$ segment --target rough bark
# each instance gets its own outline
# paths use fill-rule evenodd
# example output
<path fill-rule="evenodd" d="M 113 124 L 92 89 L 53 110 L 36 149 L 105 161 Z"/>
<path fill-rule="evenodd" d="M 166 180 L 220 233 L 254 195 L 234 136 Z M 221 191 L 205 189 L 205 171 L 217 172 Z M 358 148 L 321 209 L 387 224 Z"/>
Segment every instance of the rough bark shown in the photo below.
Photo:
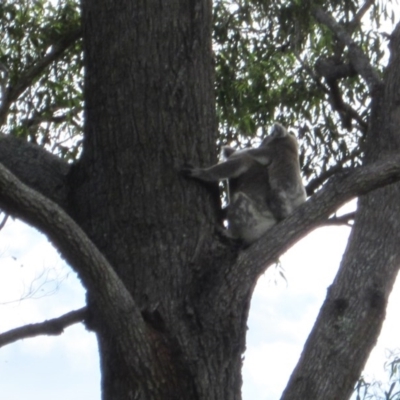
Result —
<path fill-rule="evenodd" d="M 329 289 L 326 299 L 296 367 L 282 396 L 282 400 L 297 399 L 350 399 L 354 385 L 364 366 L 369 354 L 379 335 L 384 320 L 387 301 L 400 266 L 400 185 L 396 183 L 360 197 L 354 226 L 337 276 Z M 390 46 L 392 54 L 384 79 L 384 87 L 374 93 L 369 129 L 366 144 L 365 165 L 382 158 L 396 157 L 400 149 L 400 90 L 400 23 L 392 35 Z"/>
<path fill-rule="evenodd" d="M 113 347 L 122 357 L 119 366 L 124 365 L 126 369 L 135 375 L 136 361 L 139 356 L 142 369 L 144 364 L 150 372 L 146 377 L 141 374 L 141 380 L 151 387 L 158 381 L 154 366 L 162 362 L 163 355 L 156 348 L 152 358 L 148 350 L 153 347 L 150 333 L 144 328 L 142 315 L 146 323 L 162 328 L 163 321 L 158 313 L 153 314 L 145 311 L 141 315 L 123 283 L 115 274 L 112 267 L 80 228 L 57 204 L 25 185 L 0 164 L 0 194 L 1 204 L 5 210 L 44 231 L 81 278 L 98 308 L 98 318 L 105 323 L 104 328 L 111 337 L 118 340 Z M 319 224 L 324 223 L 328 215 L 340 205 L 351 198 L 400 179 L 400 157 L 395 157 L 360 168 L 336 178 L 291 216 L 268 232 L 260 242 L 241 254 L 237 259 L 218 271 L 209 271 L 213 279 L 205 285 L 201 294 L 197 291 L 193 292 L 193 304 L 185 304 L 197 318 L 206 321 L 212 328 L 229 313 L 226 329 L 233 323 L 245 324 L 248 301 L 257 277 L 281 254 L 296 241 Z M 23 337 L 29 337 L 39 334 L 59 334 L 66 325 L 83 320 L 83 310 L 40 324 L 18 328 L 0 335 L 0 346 Z M 246 305 L 245 314 L 241 314 L 243 305 Z M 238 355 L 243 347 L 237 346 Z M 204 274 L 202 283 L 208 277 Z M 147 388 L 149 392 L 160 394 Z M 214 336 L 215 342 L 220 339 Z M 220 333 L 232 332 L 227 330 Z M 141 353 L 134 350 L 141 349 Z"/>
<path fill-rule="evenodd" d="M 112 267 L 75 222 L 55 203 L 22 183 L 0 164 L 0 195 L 1 203 L 5 210 L 37 227 L 47 234 L 73 268 L 77 271 L 98 308 L 97 318 L 104 322 L 104 328 L 114 341 L 114 349 L 121 357 L 119 368 L 123 366 L 129 371 L 128 376 L 136 373 L 136 360 L 140 360 L 141 370 L 145 365 L 148 372 L 147 376 L 140 374 L 142 381 L 148 385 L 146 396 L 153 395 L 160 396 L 159 392 L 149 389 L 158 383 L 156 366 L 165 362 L 158 348 L 153 348 L 153 336 L 143 324 L 142 315 L 145 322 L 163 329 L 163 321 L 159 314 L 145 311 L 141 315 L 125 286 L 115 274 Z M 205 285 L 201 295 L 198 291 L 193 292 L 193 304 L 186 303 L 198 320 L 206 321 L 210 327 L 216 326 L 217 322 L 226 319 L 224 328 L 235 327 L 234 323 L 245 324 L 248 302 L 256 279 L 283 251 L 317 225 L 324 222 L 329 214 L 348 199 L 400 178 L 400 158 L 398 157 L 360 168 L 337 179 L 330 183 L 302 207 L 292 216 L 274 228 L 252 248 L 242 253 L 236 261 L 217 271 L 211 271 L 213 280 Z M 0 335 L 0 346 L 23 337 L 29 337 L 39 334 L 59 334 L 66 325 L 83 320 L 83 310 L 43 323 L 19 328 Z M 224 335 L 232 330 L 222 330 L 224 343 L 229 339 Z M 244 349 L 236 344 L 237 355 Z M 217 342 L 221 339 L 217 336 L 212 339 Z M 209 336 L 201 339 L 208 343 Z M 240 369 L 240 361 L 234 366 Z M 228 312 L 231 318 L 225 319 Z M 246 306 L 244 314 L 242 306 Z"/>
<path fill-rule="evenodd" d="M 157 366 L 159 382 L 150 395 L 148 383 L 133 377 L 141 375 L 141 365 L 138 359 L 135 375 L 127 368 L 115 346 L 115 338 L 108 333 L 107 322 L 99 317 L 99 308 L 89 291 L 92 326 L 98 334 L 103 378 L 103 399 L 164 398 L 234 398 L 240 394 L 240 368 L 230 368 L 240 362 L 239 351 L 232 357 L 230 343 L 225 347 L 220 345 L 221 326 L 204 327 L 192 305 L 195 296 L 201 288 L 199 284 L 200 275 L 217 267 L 218 263 L 208 257 L 215 242 L 211 236 L 216 212 L 206 188 L 198 187 L 192 191 L 187 191 L 188 184 L 176 172 L 187 159 L 205 165 L 216 160 L 215 142 L 216 138 L 213 93 L 213 62 L 211 46 L 211 5 L 209 1 L 200 0 L 185 2 L 175 0 L 166 4 L 154 1 L 101 1 L 86 0 L 82 2 L 86 74 L 86 120 L 84 150 L 81 162 L 70 177 L 75 190 L 71 198 L 75 205 L 74 216 L 111 263 L 131 294 L 142 313 L 142 323 L 146 324 L 154 351 L 163 358 Z M 195 197 L 207 193 L 209 201 L 201 202 Z M 232 333 L 235 337 L 243 326 L 238 324 Z M 218 202 L 218 191 L 214 191 L 214 205 Z"/>
<path fill-rule="evenodd" d="M 398 148 L 396 93 L 399 82 L 394 65 L 399 62 L 394 54 L 386 79 L 386 89 L 376 95 L 368 141 L 370 150 L 365 167 L 336 178 L 286 220 L 273 228 L 254 246 L 239 253 L 222 242 L 215 229 L 219 221 L 219 199 L 217 186 L 207 187 L 181 177 L 177 171 L 187 160 L 201 166 L 216 162 L 212 51 L 211 46 L 211 3 L 203 0 L 159 2 L 145 1 L 82 0 L 86 71 L 85 96 L 86 105 L 84 150 L 80 162 L 71 168 L 34 146 L 17 144 L 16 155 L 6 152 L 15 145 L 12 138 L 1 138 L 0 160 L 26 184 L 37 189 L 40 195 L 19 182 L 5 169 L 0 166 L 0 203 L 6 210 L 27 220 L 47 233 L 80 276 L 88 292 L 88 310 L 87 325 L 97 333 L 101 362 L 103 400 L 154 399 L 240 400 L 242 355 L 245 348 L 246 323 L 251 294 L 258 276 L 283 252 L 307 232 L 325 220 L 339 205 L 353 197 L 394 182 L 400 178 L 400 160 L 392 155 Z M 393 219 L 399 212 L 397 183 L 363 196 L 346 258 L 300 361 L 284 396 L 299 399 L 345 399 L 378 334 L 384 313 L 384 308 L 397 268 L 398 223 Z M 23 167 L 21 160 L 29 160 L 33 174 Z M 393 40 L 395 55 L 399 45 Z"/>
<path fill-rule="evenodd" d="M 70 169 L 70 165 L 36 145 L 28 143 L 14 137 L 8 135 L 0 134 L 0 162 L 17 176 L 26 184 L 33 188 L 59 205 L 66 209 L 68 205 L 68 191 L 67 176 Z"/>
<path fill-rule="evenodd" d="M 104 325 L 107 332 L 115 341 L 115 348 L 122 356 L 122 361 L 128 370 L 133 370 L 139 358 L 141 367 L 145 367 L 147 374 L 142 374 L 149 383 L 155 381 L 154 365 L 155 361 L 143 321 L 140 315 L 140 311 L 126 288 L 102 253 L 97 248 L 77 224 L 55 203 L 21 182 L 0 164 L 0 183 L 1 203 L 5 210 L 26 221 L 46 233 L 49 238 L 70 265 L 77 271 L 82 282 L 96 303 L 99 319 L 108 322 Z M 131 345 L 132 341 L 137 344 L 133 350 Z"/>

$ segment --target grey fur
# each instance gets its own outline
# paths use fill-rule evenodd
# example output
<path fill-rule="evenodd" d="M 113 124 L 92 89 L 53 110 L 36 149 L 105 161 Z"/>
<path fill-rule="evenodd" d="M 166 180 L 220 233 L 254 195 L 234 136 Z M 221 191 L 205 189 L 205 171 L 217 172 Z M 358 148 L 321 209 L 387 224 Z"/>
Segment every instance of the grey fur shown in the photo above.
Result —
<path fill-rule="evenodd" d="M 301 179 L 298 155 L 298 146 L 296 138 L 281 125 L 275 122 L 270 134 L 263 141 L 258 148 L 245 149 L 236 151 L 229 147 L 224 147 L 222 151 L 225 160 L 208 168 L 185 168 L 181 171 L 187 176 L 208 182 L 223 180 L 228 180 L 229 196 L 229 203 L 227 211 L 228 230 L 227 235 L 235 239 L 240 239 L 246 244 L 250 244 L 257 240 L 272 226 L 287 216 L 299 205 L 305 201 L 306 193 Z"/>

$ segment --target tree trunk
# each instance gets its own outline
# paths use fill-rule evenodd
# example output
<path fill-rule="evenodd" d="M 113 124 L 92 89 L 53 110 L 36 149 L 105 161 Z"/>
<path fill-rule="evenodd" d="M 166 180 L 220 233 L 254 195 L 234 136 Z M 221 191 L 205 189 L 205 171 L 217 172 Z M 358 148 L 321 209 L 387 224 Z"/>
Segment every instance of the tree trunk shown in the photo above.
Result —
<path fill-rule="evenodd" d="M 204 185 L 182 178 L 178 170 L 186 161 L 204 167 L 216 162 L 215 144 L 217 137 L 215 120 L 213 60 L 211 45 L 211 2 L 199 0 L 172 0 L 168 2 L 143 1 L 82 0 L 85 59 L 85 133 L 83 153 L 78 163 L 70 167 L 37 147 L 0 135 L 0 161 L 30 187 L 24 185 L 0 164 L 0 199 L 2 208 L 32 224 L 47 234 L 81 278 L 88 295 L 87 326 L 97 333 L 101 363 L 103 400 L 162 399 L 240 400 L 241 396 L 241 370 L 250 298 L 258 276 L 290 246 L 323 221 L 346 200 L 400 179 L 400 157 L 394 157 L 400 147 L 399 127 L 400 47 L 400 27 L 394 32 L 391 43 L 392 56 L 383 87 L 374 93 L 364 167 L 333 180 L 289 217 L 269 230 L 261 240 L 240 253 L 223 243 L 216 229 L 220 220 L 218 185 Z M 282 399 L 344 399 L 349 397 L 354 384 L 380 331 L 386 303 L 399 266 L 400 184 L 393 184 L 361 197 L 356 221 L 340 271 L 330 290 L 318 320 Z M 22 155 L 26 155 L 37 174 L 31 174 Z"/>
<path fill-rule="evenodd" d="M 386 305 L 400 266 L 400 183 L 395 183 L 360 197 L 355 223 L 337 277 L 329 289 L 326 299 L 296 367 L 282 396 L 282 400 L 297 399 L 324 400 L 348 399 L 352 394 L 355 382 L 359 376 L 378 337 L 385 317 Z M 380 159 L 394 157 L 400 152 L 400 27 L 400 23 L 392 35 L 390 48 L 392 54 L 384 79 L 384 85 L 373 96 L 370 120 L 365 150 L 365 164 L 370 164 Z"/>
<path fill-rule="evenodd" d="M 216 136 L 213 63 L 211 43 L 211 2 L 202 0 L 190 1 L 173 0 L 167 4 L 153 1 L 109 1 L 84 0 L 82 4 L 86 69 L 85 90 L 86 111 L 84 148 L 81 160 L 71 173 L 71 214 L 106 257 L 130 292 L 145 324 L 147 340 L 154 358 L 150 361 L 154 382 L 148 380 L 143 370 L 144 360 L 137 359 L 136 365 L 128 365 L 107 326 L 108 322 L 101 319 L 96 301 L 88 291 L 91 314 L 89 326 L 97 332 L 101 362 L 103 399 L 240 399 L 242 357 L 249 301 L 242 303 L 240 309 L 225 308 L 227 314 L 213 314 L 212 298 L 205 296 L 217 282 L 212 281 L 215 271 L 232 261 L 231 253 L 216 240 L 214 232 L 218 217 L 219 199 L 217 186 L 209 188 L 182 179 L 177 171 L 186 160 L 203 166 L 216 162 Z M 139 345 L 132 340 L 132 352 Z M 232 316 L 238 313 L 243 317 L 237 319 Z"/>

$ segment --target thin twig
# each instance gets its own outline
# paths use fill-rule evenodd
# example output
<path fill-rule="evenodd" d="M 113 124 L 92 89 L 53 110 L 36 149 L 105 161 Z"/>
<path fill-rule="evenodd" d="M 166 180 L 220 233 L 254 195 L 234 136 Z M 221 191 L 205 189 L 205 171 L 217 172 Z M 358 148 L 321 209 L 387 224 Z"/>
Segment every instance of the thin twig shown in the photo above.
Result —
<path fill-rule="evenodd" d="M 65 328 L 73 324 L 81 322 L 85 319 L 87 308 L 85 307 L 72 311 L 59 317 L 41 322 L 42 323 L 30 324 L 16 328 L 0 334 L 0 347 L 4 346 L 22 339 L 29 338 L 41 335 L 59 335 L 63 332 Z"/>
<path fill-rule="evenodd" d="M 1 231 L 4 227 L 8 219 L 9 215 L 10 214 L 5 214 L 2 221 L 1 221 L 0 225 L 0 229 Z"/>
<path fill-rule="evenodd" d="M 307 195 L 310 196 L 315 193 L 316 190 L 328 179 L 337 173 L 343 170 L 345 163 L 353 159 L 361 154 L 361 149 L 357 148 L 351 152 L 348 156 L 343 157 L 338 163 L 315 178 L 310 181 L 306 187 Z"/>
<path fill-rule="evenodd" d="M 341 216 L 335 216 L 330 218 L 323 223 L 324 226 L 329 225 L 345 225 L 351 227 L 352 227 L 352 223 L 351 225 L 349 221 L 354 221 L 356 213 L 357 212 L 350 212 L 352 213 L 348 213 Z"/>

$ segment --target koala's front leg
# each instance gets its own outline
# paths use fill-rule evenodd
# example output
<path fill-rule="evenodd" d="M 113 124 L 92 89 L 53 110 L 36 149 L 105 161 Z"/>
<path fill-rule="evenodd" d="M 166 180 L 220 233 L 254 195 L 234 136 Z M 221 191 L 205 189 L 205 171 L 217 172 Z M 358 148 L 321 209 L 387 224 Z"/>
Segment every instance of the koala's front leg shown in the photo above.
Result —
<path fill-rule="evenodd" d="M 235 178 L 246 172 L 252 164 L 252 159 L 244 154 L 234 158 L 232 157 L 225 161 L 204 169 L 198 168 L 184 168 L 180 171 L 186 176 L 198 179 L 209 182 L 212 182 L 226 179 Z"/>

